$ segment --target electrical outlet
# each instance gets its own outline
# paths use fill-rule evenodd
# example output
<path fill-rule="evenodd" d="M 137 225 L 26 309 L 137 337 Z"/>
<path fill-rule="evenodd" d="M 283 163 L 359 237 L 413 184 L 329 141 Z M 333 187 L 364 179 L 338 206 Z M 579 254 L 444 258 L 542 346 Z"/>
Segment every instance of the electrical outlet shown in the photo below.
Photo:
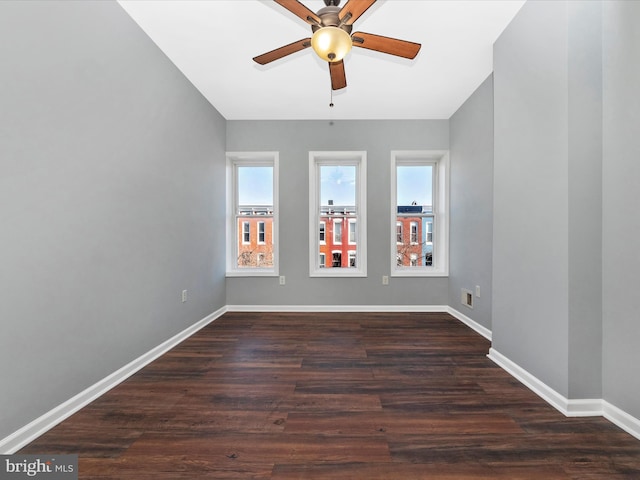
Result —
<path fill-rule="evenodd" d="M 279 284 L 281 285 L 285 285 L 285 276 L 283 275 L 284 276 L 279 276 Z"/>
<path fill-rule="evenodd" d="M 183 290 L 182 293 L 182 303 L 188 302 L 187 301 L 187 290 Z"/>
<path fill-rule="evenodd" d="M 389 285 L 389 276 L 385 276 L 387 275 L 383 276 L 382 277 L 382 285 Z"/>

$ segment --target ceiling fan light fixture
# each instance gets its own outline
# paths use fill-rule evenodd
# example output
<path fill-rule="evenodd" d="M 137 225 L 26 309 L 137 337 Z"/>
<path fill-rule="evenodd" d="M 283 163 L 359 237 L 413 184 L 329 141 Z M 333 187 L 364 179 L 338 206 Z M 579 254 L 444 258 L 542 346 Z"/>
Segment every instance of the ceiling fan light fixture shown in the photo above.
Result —
<path fill-rule="evenodd" d="M 349 52 L 352 46 L 351 36 L 343 29 L 333 26 L 326 26 L 315 31 L 311 39 L 311 45 L 313 49 L 320 58 L 328 62 L 337 62 L 343 59 Z"/>

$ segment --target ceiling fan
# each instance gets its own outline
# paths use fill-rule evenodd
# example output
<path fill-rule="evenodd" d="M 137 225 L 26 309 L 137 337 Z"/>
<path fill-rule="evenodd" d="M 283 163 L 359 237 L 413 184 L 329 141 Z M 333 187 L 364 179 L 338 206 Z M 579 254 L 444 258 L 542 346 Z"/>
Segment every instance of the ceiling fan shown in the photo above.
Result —
<path fill-rule="evenodd" d="M 264 65 L 311 46 L 319 57 L 328 62 L 331 80 L 332 90 L 343 89 L 347 84 L 343 59 L 353 46 L 363 48 L 410 59 L 414 59 L 422 46 L 418 43 L 362 32 L 351 33 L 353 23 L 377 0 L 348 0 L 342 8 L 338 7 L 341 0 L 323 0 L 326 6 L 315 13 L 297 0 L 273 0 L 277 3 L 297 16 L 310 25 L 313 33 L 312 37 L 302 39 L 253 58 L 258 64 Z"/>

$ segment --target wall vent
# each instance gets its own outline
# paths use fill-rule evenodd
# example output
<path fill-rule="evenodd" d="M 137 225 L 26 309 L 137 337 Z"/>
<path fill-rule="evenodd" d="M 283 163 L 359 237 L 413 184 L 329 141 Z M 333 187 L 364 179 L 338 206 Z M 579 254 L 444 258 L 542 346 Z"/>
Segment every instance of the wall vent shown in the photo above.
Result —
<path fill-rule="evenodd" d="M 469 290 L 465 289 L 461 289 L 461 303 L 469 308 L 473 309 L 473 292 Z"/>

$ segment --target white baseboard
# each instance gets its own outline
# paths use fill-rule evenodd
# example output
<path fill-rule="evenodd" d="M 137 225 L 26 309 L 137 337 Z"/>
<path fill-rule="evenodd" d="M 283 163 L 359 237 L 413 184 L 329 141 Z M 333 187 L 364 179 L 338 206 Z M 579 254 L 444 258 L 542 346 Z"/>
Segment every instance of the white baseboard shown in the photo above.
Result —
<path fill-rule="evenodd" d="M 602 401 L 603 407 L 603 416 L 607 419 L 639 440 L 640 440 L 640 420 L 634 417 L 626 412 L 604 400 Z"/>
<path fill-rule="evenodd" d="M 492 331 L 478 323 L 472 319 L 458 311 L 452 307 L 448 306 L 446 311 L 454 317 L 490 341 L 492 340 Z"/>
<path fill-rule="evenodd" d="M 383 313 L 406 312 L 437 312 L 444 313 L 448 312 L 448 306 L 440 305 L 227 305 L 227 311 L 234 312 L 339 312 L 376 312 Z"/>
<path fill-rule="evenodd" d="M 631 435 L 640 440 L 640 420 L 634 417 L 603 399 L 568 399 L 493 348 L 491 348 L 487 357 L 514 377 L 564 415 L 568 417 L 603 416 Z"/>
<path fill-rule="evenodd" d="M 20 449 L 73 414 L 125 380 L 187 338 L 219 317 L 227 311 L 225 306 L 182 331 L 96 383 L 31 422 L 0 441 L 0 454 L 12 454 Z"/>

